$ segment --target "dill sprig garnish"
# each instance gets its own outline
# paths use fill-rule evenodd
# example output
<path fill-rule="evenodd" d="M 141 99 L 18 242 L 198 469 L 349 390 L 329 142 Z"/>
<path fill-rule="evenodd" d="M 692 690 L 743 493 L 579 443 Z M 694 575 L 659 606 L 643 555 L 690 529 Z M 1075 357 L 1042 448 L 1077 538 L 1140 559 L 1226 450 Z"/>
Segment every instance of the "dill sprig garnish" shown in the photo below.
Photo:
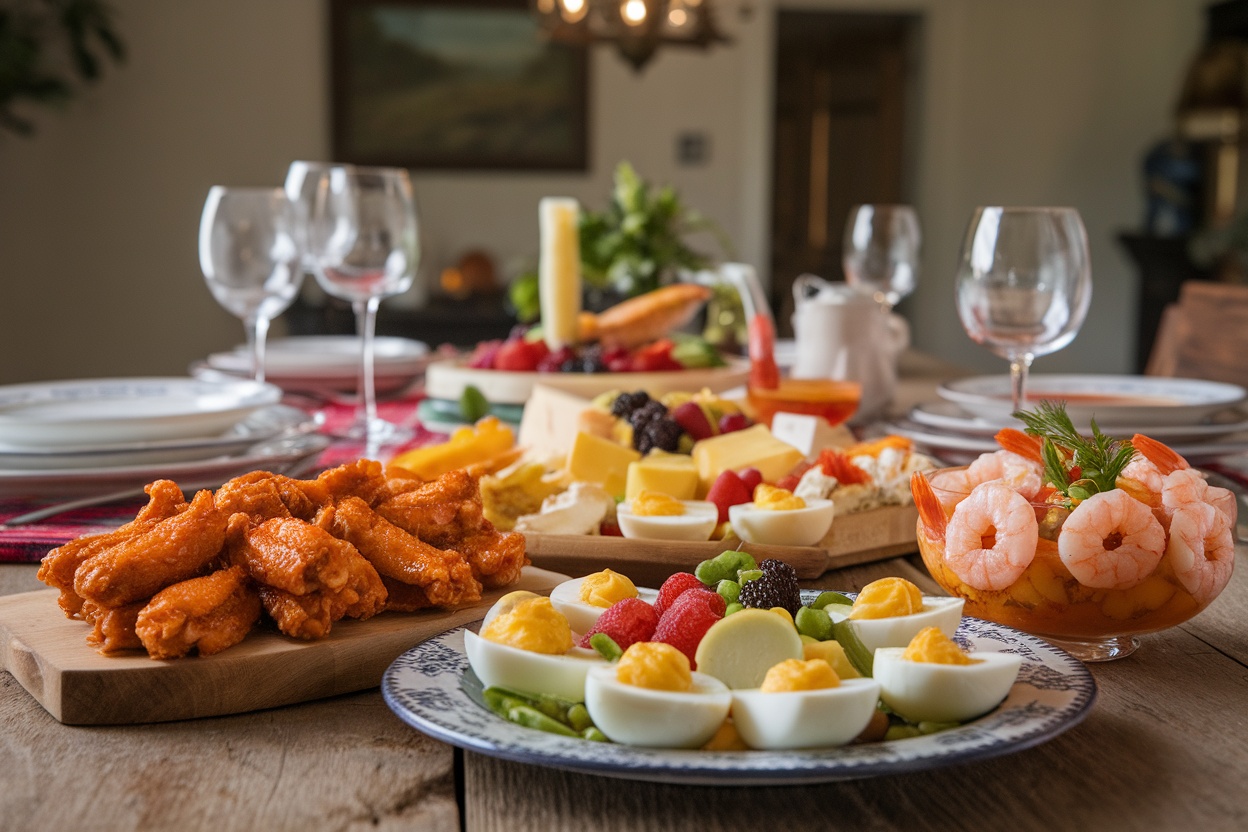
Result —
<path fill-rule="evenodd" d="M 1093 494 L 1114 489 L 1119 475 L 1136 454 L 1130 442 L 1114 439 L 1101 432 L 1094 419 L 1091 423 L 1092 439 L 1081 435 L 1067 414 L 1065 402 L 1042 401 L 1034 411 L 1019 411 L 1012 414 L 1025 423 L 1027 433 L 1041 438 L 1046 482 L 1051 483 L 1058 492 L 1076 502 L 1086 499 Z"/>

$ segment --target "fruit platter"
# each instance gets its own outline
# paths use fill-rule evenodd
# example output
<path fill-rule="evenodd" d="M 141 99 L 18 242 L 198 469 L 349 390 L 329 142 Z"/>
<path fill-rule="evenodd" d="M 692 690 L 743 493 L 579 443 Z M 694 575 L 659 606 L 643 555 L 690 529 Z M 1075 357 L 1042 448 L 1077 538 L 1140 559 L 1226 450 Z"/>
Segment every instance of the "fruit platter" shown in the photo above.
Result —
<path fill-rule="evenodd" d="M 512 592 L 494 604 L 479 627 L 457 627 L 408 651 L 388 669 L 381 687 L 388 705 L 411 726 L 454 745 L 506 759 L 630 779 L 723 785 L 823 782 L 926 769 L 1009 753 L 1047 740 L 1080 722 L 1095 701 L 1096 684 L 1082 664 L 1044 642 L 1007 627 L 961 617 L 961 599 L 926 597 L 905 578 L 881 578 L 856 595 L 799 590 L 792 569 L 774 559 L 756 562 L 747 554 L 729 549 L 687 573 L 675 573 L 656 590 L 636 587 L 627 576 L 605 570 L 562 583 L 547 596 Z"/>

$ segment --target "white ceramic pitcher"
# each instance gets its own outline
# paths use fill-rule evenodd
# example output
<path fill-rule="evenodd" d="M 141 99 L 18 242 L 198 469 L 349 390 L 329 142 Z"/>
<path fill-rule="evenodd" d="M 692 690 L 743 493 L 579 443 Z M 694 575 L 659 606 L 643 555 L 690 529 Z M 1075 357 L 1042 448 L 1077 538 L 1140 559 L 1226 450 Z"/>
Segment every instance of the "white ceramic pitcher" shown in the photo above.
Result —
<path fill-rule="evenodd" d="M 888 311 L 869 295 L 841 283 L 830 282 L 811 274 L 803 274 L 794 281 L 795 312 L 792 318 L 796 344 L 796 358 L 791 374 L 795 378 L 826 378 L 855 381 L 862 385 L 862 399 L 853 421 L 860 422 L 879 415 L 891 401 L 896 385 L 898 356 L 909 343 L 909 329 L 905 319 Z"/>

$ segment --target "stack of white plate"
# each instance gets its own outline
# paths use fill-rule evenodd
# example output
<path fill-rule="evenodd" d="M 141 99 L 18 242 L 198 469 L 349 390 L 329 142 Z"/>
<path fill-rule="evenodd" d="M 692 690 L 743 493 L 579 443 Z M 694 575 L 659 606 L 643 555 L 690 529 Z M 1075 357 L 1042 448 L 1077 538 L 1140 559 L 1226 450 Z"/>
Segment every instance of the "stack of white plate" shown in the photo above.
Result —
<path fill-rule="evenodd" d="M 1089 433 L 1093 419 L 1105 434 L 1124 439 L 1140 432 L 1167 444 L 1194 463 L 1248 451 L 1248 391 L 1237 385 L 1192 379 L 1105 375 L 1033 375 L 1028 382 L 1028 397 L 1033 406 L 1041 400 L 1065 401 L 1067 412 L 1080 432 Z M 947 383 L 938 388 L 939 400 L 919 404 L 905 417 L 885 426 L 887 430 L 910 438 L 930 453 L 952 462 L 960 462 L 987 451 L 999 450 L 993 435 L 1003 427 L 1022 428 L 1022 423 L 1010 415 L 1012 410 L 1009 375 L 971 377 Z"/>
<path fill-rule="evenodd" d="M 0 496 L 36 497 L 119 489 L 167 478 L 201 487 L 252 470 L 286 471 L 308 461 L 327 446 L 328 440 L 315 432 L 316 422 L 301 410 L 280 405 L 281 389 L 252 381 L 207 381 L 188 378 L 114 378 L 0 386 Z"/>
<path fill-rule="evenodd" d="M 357 389 L 361 362 L 361 339 L 354 335 L 298 336 L 271 340 L 266 346 L 265 369 L 266 381 L 290 392 L 334 393 L 353 392 Z M 376 337 L 374 358 L 375 382 L 377 393 L 394 393 L 409 387 L 421 377 L 429 360 L 429 346 L 423 342 L 399 337 Z M 212 354 L 204 361 L 192 366 L 192 374 L 208 378 L 213 372 L 243 378 L 251 377 L 251 357 L 246 345 L 240 345 L 232 351 Z"/>

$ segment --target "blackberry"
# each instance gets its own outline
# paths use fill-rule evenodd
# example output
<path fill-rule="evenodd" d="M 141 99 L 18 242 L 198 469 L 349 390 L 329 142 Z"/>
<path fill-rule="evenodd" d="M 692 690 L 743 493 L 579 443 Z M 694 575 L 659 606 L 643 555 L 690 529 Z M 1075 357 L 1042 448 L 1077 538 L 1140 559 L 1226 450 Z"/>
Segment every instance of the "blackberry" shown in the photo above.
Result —
<path fill-rule="evenodd" d="M 654 400 L 649 400 L 640 407 L 632 411 L 627 417 L 635 432 L 641 431 L 647 423 L 667 416 L 667 409 L 661 402 Z"/>
<path fill-rule="evenodd" d="M 607 371 L 607 365 L 604 358 L 603 351 L 600 345 L 591 345 L 582 349 L 578 358 L 578 365 L 576 371 L 586 373 L 597 373 Z"/>
<path fill-rule="evenodd" d="M 634 432 L 634 444 L 636 449 L 644 455 L 655 448 L 668 452 L 674 452 L 678 449 L 683 430 L 674 420 L 664 417 L 658 417 L 644 424 L 640 430 Z"/>
<path fill-rule="evenodd" d="M 651 400 L 646 391 L 637 391 L 632 393 L 627 392 L 619 394 L 613 403 L 611 409 L 612 415 L 626 419 L 632 412 Z"/>
<path fill-rule="evenodd" d="M 742 584 L 738 601 L 748 608 L 769 609 L 773 607 L 782 607 L 795 616 L 801 606 L 800 590 L 794 568 L 788 564 L 774 559 L 766 559 L 758 563 L 758 567 L 763 573 L 761 577 Z"/>

